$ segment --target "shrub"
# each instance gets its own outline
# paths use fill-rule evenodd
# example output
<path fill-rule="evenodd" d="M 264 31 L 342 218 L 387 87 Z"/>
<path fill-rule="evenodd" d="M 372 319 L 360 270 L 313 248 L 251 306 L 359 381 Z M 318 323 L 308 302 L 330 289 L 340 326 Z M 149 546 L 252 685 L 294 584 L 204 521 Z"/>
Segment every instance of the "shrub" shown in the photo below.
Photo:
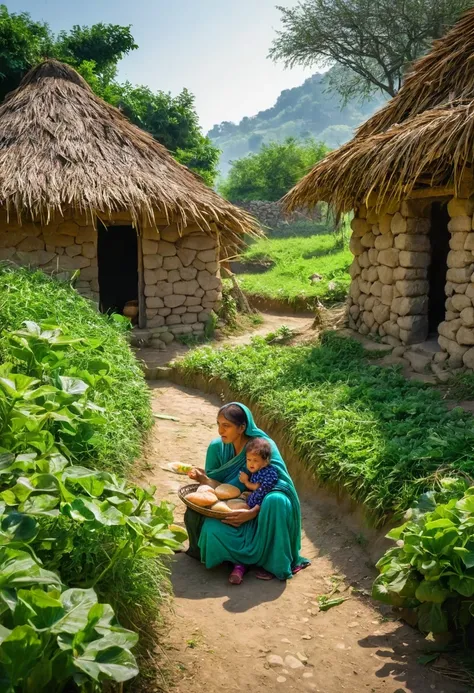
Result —
<path fill-rule="evenodd" d="M 62 350 L 69 369 L 97 374 L 98 370 L 105 371 L 110 387 L 99 387 L 94 389 L 93 398 L 94 403 L 104 408 L 106 423 L 94 436 L 94 466 L 115 471 L 126 471 L 139 453 L 143 434 L 151 427 L 152 421 L 150 410 L 149 395 L 141 370 L 126 342 L 126 322 L 98 314 L 87 300 L 81 297 L 66 283 L 50 278 L 43 273 L 0 265 L 0 329 L 4 334 L 21 328 L 25 321 L 61 326 L 64 336 L 88 339 L 81 349 L 71 349 L 66 344 Z M 11 342 L 4 338 L 0 338 L 0 358 L 6 361 L 15 360 Z"/>

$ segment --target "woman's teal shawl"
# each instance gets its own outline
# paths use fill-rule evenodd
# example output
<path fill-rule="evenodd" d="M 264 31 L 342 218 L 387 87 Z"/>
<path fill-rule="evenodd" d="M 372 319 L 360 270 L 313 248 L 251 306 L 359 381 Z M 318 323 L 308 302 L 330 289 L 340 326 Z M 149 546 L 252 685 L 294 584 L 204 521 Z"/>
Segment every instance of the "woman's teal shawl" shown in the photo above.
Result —
<path fill-rule="evenodd" d="M 291 539 L 294 549 L 299 553 L 301 542 L 301 514 L 299 498 L 284 461 L 274 441 L 262 430 L 257 427 L 252 414 L 248 407 L 239 402 L 233 402 L 244 410 L 247 420 L 247 426 L 245 433 L 248 437 L 265 439 L 270 443 L 272 451 L 271 464 L 277 469 L 279 480 L 274 490 L 284 493 L 289 499 L 291 503 L 293 518 L 292 525 L 295 529 L 296 534 Z M 220 438 L 216 438 L 209 446 L 206 459 L 206 474 L 212 479 L 224 483 L 229 483 L 237 486 L 244 490 L 244 486 L 239 482 L 239 473 L 246 468 L 246 455 L 245 448 L 236 456 L 233 444 L 224 444 Z"/>

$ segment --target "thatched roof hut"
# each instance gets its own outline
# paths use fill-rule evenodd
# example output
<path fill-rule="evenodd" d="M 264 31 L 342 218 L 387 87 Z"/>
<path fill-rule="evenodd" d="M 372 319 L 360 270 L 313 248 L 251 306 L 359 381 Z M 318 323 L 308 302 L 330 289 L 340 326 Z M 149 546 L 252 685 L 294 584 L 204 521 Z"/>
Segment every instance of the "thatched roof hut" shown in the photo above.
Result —
<path fill-rule="evenodd" d="M 80 212 L 103 213 L 128 210 L 137 221 L 146 217 L 152 224 L 156 216 L 177 219 L 182 226 L 194 221 L 207 229 L 212 222 L 238 234 L 255 232 L 255 222 L 251 217 L 220 197 L 189 170 L 175 161 L 168 151 L 151 136 L 134 125 L 118 110 L 97 97 L 82 77 L 72 67 L 54 60 L 48 60 L 34 68 L 26 75 L 18 89 L 9 95 L 0 108 L 0 203 L 22 215 L 26 211 L 49 220 L 52 213 L 72 207 Z"/>
<path fill-rule="evenodd" d="M 129 122 L 121 112 L 96 96 L 81 76 L 70 66 L 48 59 L 26 75 L 18 89 L 9 95 L 0 107 L 0 259 L 38 267 L 53 272 L 81 270 L 77 288 L 86 296 L 100 303 L 103 310 L 123 310 L 125 305 L 129 314 L 138 313 L 140 325 L 154 329 L 154 337 L 202 331 L 211 311 L 220 304 L 220 285 L 219 260 L 226 253 L 221 250 L 241 243 L 244 235 L 259 234 L 257 223 L 250 215 L 220 197 L 187 168 L 177 163 L 168 151 L 148 134 Z"/>
<path fill-rule="evenodd" d="M 474 154 L 474 10 L 470 10 L 446 36 L 434 43 L 433 50 L 415 64 L 398 94 L 364 124 L 360 128 L 352 140 L 325 158 L 287 195 L 286 203 L 289 210 L 304 206 L 314 206 L 320 199 L 329 202 L 337 211 L 350 210 L 368 199 L 372 192 L 377 195 L 380 204 L 406 198 L 415 188 L 446 187 L 458 194 L 464 172 L 471 170 Z"/>
<path fill-rule="evenodd" d="M 431 52 L 415 64 L 398 94 L 362 126 L 351 141 L 325 158 L 286 196 L 285 203 L 288 210 L 312 206 L 324 199 L 338 213 L 354 210 L 351 245 L 355 258 L 350 270 L 352 278 L 348 309 L 349 325 L 364 334 L 378 335 L 384 341 L 400 348 L 424 342 L 431 333 L 437 336 L 440 351 L 433 356 L 438 364 L 447 362 L 452 366 L 474 368 L 474 239 L 472 215 L 474 211 L 474 10 L 470 10 L 446 36 L 435 43 Z M 410 347 L 407 353 L 420 352 L 420 347 Z"/>

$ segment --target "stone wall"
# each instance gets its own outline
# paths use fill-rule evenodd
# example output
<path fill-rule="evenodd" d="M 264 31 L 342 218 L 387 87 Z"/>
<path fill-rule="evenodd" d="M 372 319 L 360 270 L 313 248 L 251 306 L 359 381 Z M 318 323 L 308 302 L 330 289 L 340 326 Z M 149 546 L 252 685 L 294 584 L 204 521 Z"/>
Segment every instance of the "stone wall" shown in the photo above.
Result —
<path fill-rule="evenodd" d="M 154 340 L 154 346 L 160 346 L 170 342 L 178 335 L 202 333 L 212 311 L 220 306 L 221 295 L 221 283 L 218 259 L 218 234 L 211 236 L 205 234 L 195 225 L 190 225 L 179 233 L 176 226 L 164 222 L 157 229 L 144 227 L 142 231 L 142 242 L 147 328 L 147 340 Z M 38 268 L 52 274 L 71 273 L 81 270 L 75 286 L 80 294 L 99 304 L 99 294 L 97 247 L 97 232 L 90 219 L 76 215 L 66 219 L 61 218 L 44 227 L 37 223 L 19 224 L 0 216 L 0 260 L 7 260 L 19 265 Z M 131 224 L 128 214 L 114 213 L 111 219 L 103 219 L 106 224 Z"/>
<path fill-rule="evenodd" d="M 424 341 L 428 333 L 428 309 L 429 297 L 428 269 L 431 259 L 429 235 L 431 200 L 403 201 L 379 213 L 373 208 L 361 207 L 352 222 L 352 234 L 350 245 L 354 258 L 350 271 L 352 281 L 348 303 L 348 321 L 350 327 L 365 335 L 379 335 L 384 342 L 394 346 L 416 344 Z M 448 205 L 450 241 L 445 292 L 447 296 L 445 321 L 439 325 L 439 345 L 448 356 L 448 365 L 452 368 L 463 366 L 474 368 L 474 255 L 474 202 L 470 199 L 452 198 Z"/>
<path fill-rule="evenodd" d="M 40 223 L 27 222 L 20 225 L 13 220 L 8 221 L 4 212 L 0 214 L 0 261 L 7 260 L 19 265 L 39 268 L 48 273 L 60 274 L 64 272 L 71 273 L 80 269 L 80 276 L 76 284 L 77 289 L 84 296 L 98 303 L 99 295 L 97 255 L 97 233 L 92 224 L 91 220 L 79 215 L 73 217 L 55 219 L 52 223 L 42 227 Z"/>
<path fill-rule="evenodd" d="M 303 220 L 318 222 L 322 220 L 322 214 L 319 205 L 312 212 L 306 211 L 298 211 L 288 215 L 284 214 L 282 207 L 282 203 L 278 201 L 253 201 L 245 202 L 241 201 L 233 203 L 237 206 L 245 210 L 254 216 L 260 223 L 263 227 L 267 227 L 273 229 L 288 224 Z"/>
<path fill-rule="evenodd" d="M 349 301 L 349 325 L 363 334 L 378 334 L 385 343 L 395 346 L 423 341 L 428 333 L 428 269 L 430 262 L 430 245 L 428 234 L 430 229 L 429 210 L 427 203 L 403 202 L 379 213 L 373 208 L 361 208 L 352 222 L 353 231 L 350 246 L 355 257 L 350 269 L 352 280 Z"/>
<path fill-rule="evenodd" d="M 160 229 L 159 239 L 155 231 L 150 229 L 144 234 L 143 245 L 143 253 L 147 325 L 147 330 L 151 332 L 156 346 L 160 346 L 159 340 L 168 343 L 177 335 L 202 333 L 212 311 L 218 307 L 222 296 L 218 257 L 219 251 L 217 237 L 204 234 L 195 226 L 186 227 L 180 236 L 175 226 Z"/>

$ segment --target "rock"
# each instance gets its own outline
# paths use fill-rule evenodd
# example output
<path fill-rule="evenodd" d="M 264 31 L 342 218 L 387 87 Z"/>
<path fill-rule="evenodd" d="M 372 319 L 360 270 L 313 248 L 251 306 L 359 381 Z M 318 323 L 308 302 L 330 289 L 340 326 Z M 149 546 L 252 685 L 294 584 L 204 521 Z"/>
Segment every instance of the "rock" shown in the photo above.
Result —
<path fill-rule="evenodd" d="M 59 258 L 59 269 L 82 269 L 88 267 L 91 263 L 90 259 L 81 256 L 71 257 L 64 255 Z"/>
<path fill-rule="evenodd" d="M 278 676 L 276 680 L 278 684 L 279 683 L 285 683 L 287 679 L 283 676 Z"/>
<path fill-rule="evenodd" d="M 63 234 L 53 233 L 48 233 L 46 229 L 43 234 L 44 242 L 51 245 L 55 245 L 56 247 L 60 247 L 65 248 L 69 246 L 75 244 L 75 240 L 73 236 Z"/>
<path fill-rule="evenodd" d="M 474 250 L 474 232 L 473 234 L 472 232 L 467 234 L 466 240 L 464 245 L 464 249 L 473 252 Z"/>
<path fill-rule="evenodd" d="M 61 234 L 73 236 L 77 236 L 79 231 L 79 227 L 77 223 L 73 221 L 66 221 L 59 224 L 58 228 L 58 232 Z"/>
<path fill-rule="evenodd" d="M 383 286 L 381 282 L 377 281 L 375 281 L 372 285 L 370 291 L 371 294 L 377 297 L 381 297 L 382 293 L 382 288 Z"/>
<path fill-rule="evenodd" d="M 380 234 L 384 235 L 388 233 L 391 233 L 391 225 L 393 217 L 393 215 L 389 214 L 383 214 L 379 219 L 379 228 Z"/>
<path fill-rule="evenodd" d="M 209 236 L 203 232 L 201 233 L 194 233 L 184 238 L 181 242 L 181 247 L 183 248 L 195 250 L 207 250 L 212 249 L 216 247 L 216 242 L 214 238 Z"/>
<path fill-rule="evenodd" d="M 407 218 L 407 234 L 429 234 L 431 227 L 431 222 L 429 218 Z"/>
<path fill-rule="evenodd" d="M 394 248 L 390 248 L 392 249 L 383 250 L 378 253 L 378 260 L 381 265 L 385 265 L 389 267 L 394 268 L 399 264 L 399 251 Z"/>
<path fill-rule="evenodd" d="M 444 370 L 442 366 L 437 363 L 432 363 L 431 365 L 431 369 L 433 373 L 437 378 L 440 382 L 447 382 L 451 378 L 451 374 L 445 370 Z"/>
<path fill-rule="evenodd" d="M 414 218 L 420 218 L 420 220 L 426 217 L 429 221 L 431 206 L 431 202 L 424 199 L 418 200 L 404 200 L 401 204 L 401 212 L 405 217 Z"/>
<path fill-rule="evenodd" d="M 469 235 L 471 235 L 467 232 L 457 232 L 452 234 L 449 241 L 449 245 L 451 250 L 461 250 L 465 249 L 465 244 Z"/>
<path fill-rule="evenodd" d="M 177 251 L 176 246 L 172 243 L 162 240 L 158 241 L 158 254 L 164 257 L 170 257 L 176 255 Z"/>
<path fill-rule="evenodd" d="M 163 262 L 163 258 L 158 255 L 147 255 L 143 257 L 143 265 L 145 269 L 156 269 L 162 267 Z"/>
<path fill-rule="evenodd" d="M 156 274 L 154 270 L 144 270 L 144 281 L 146 285 L 154 285 L 158 281 L 157 278 Z"/>
<path fill-rule="evenodd" d="M 467 289 L 470 284 L 469 283 L 466 283 L 462 284 L 454 284 L 452 285 L 454 289 L 454 293 L 461 294 L 465 294 Z"/>
<path fill-rule="evenodd" d="M 461 345 L 466 346 L 470 346 L 474 345 L 474 330 L 464 326 L 461 326 L 456 334 L 456 341 Z"/>
<path fill-rule="evenodd" d="M 466 266 L 471 264 L 473 260 L 473 256 L 471 252 L 463 250 L 451 250 L 448 254 L 447 260 L 448 268 L 462 268 Z"/>
<path fill-rule="evenodd" d="M 171 308 L 163 307 L 158 310 L 158 313 L 163 316 L 166 317 L 171 314 Z"/>
<path fill-rule="evenodd" d="M 308 661 L 308 657 L 303 653 L 297 652 L 296 655 L 297 659 L 304 664 L 306 664 Z"/>
<path fill-rule="evenodd" d="M 181 280 L 181 276 L 179 271 L 177 270 L 170 270 L 167 277 L 167 281 L 172 284 L 176 282 Z"/>
<path fill-rule="evenodd" d="M 456 341 L 456 334 L 462 324 L 461 318 L 455 320 L 447 321 L 443 321 L 438 327 L 438 334 L 450 340 Z"/>
<path fill-rule="evenodd" d="M 97 231 L 92 227 L 88 228 L 84 228 L 80 227 L 79 232 L 77 236 L 75 241 L 77 244 L 81 244 L 90 242 L 97 243 Z"/>
<path fill-rule="evenodd" d="M 400 266 L 407 268 L 423 268 L 428 267 L 431 261 L 431 257 L 430 253 L 409 251 L 400 251 L 399 258 L 399 262 Z"/>
<path fill-rule="evenodd" d="M 34 236 L 28 236 L 21 241 L 17 246 L 17 251 L 27 252 L 45 250 L 45 244 L 42 238 L 38 238 Z M 79 252 L 81 250 L 79 246 Z"/>
<path fill-rule="evenodd" d="M 393 271 L 393 277 L 394 281 L 407 280 L 426 279 L 427 275 L 427 270 L 424 268 L 414 268 L 396 267 Z"/>
<path fill-rule="evenodd" d="M 471 348 L 464 353 L 463 358 L 463 364 L 468 368 L 472 370 L 474 370 L 474 348 Z"/>
<path fill-rule="evenodd" d="M 430 364 L 433 357 L 422 354 L 414 352 L 407 350 L 404 355 L 404 359 L 410 363 L 412 369 L 417 373 L 423 373 L 427 372 L 429 364 Z"/>
<path fill-rule="evenodd" d="M 198 283 L 204 291 L 220 288 L 221 282 L 219 278 L 210 274 L 210 273 L 205 270 L 201 270 L 203 271 L 198 272 L 197 279 Z"/>
<path fill-rule="evenodd" d="M 175 335 L 184 334 L 190 334 L 194 331 L 192 326 L 190 325 L 176 324 L 170 328 L 170 332 L 171 330 Z"/>
<path fill-rule="evenodd" d="M 451 305 L 450 309 L 460 312 L 464 309 L 472 306 L 472 302 L 470 298 L 463 294 L 455 294 L 451 298 L 447 299 L 450 301 Z"/>
<path fill-rule="evenodd" d="M 426 252 L 430 251 L 430 242 L 428 236 L 424 235 L 408 234 L 400 234 L 394 238 L 394 247 L 402 250 L 422 252 Z"/>
<path fill-rule="evenodd" d="M 361 242 L 360 238 L 356 237 L 353 234 L 352 236 L 349 243 L 349 248 L 353 255 L 357 256 L 361 255 L 364 251 L 364 247 Z"/>
<path fill-rule="evenodd" d="M 448 353 L 442 351 L 440 352 L 436 352 L 434 355 L 434 363 L 439 364 L 445 362 L 448 357 Z"/>
<path fill-rule="evenodd" d="M 166 345 L 161 339 L 157 338 L 153 338 L 150 342 L 150 347 L 155 349 L 164 350 L 166 347 Z M 153 319 L 151 322 L 156 319 Z"/>
<path fill-rule="evenodd" d="M 144 255 L 154 255 L 158 254 L 158 241 L 143 239 L 142 242 L 142 251 Z"/>
<path fill-rule="evenodd" d="M 468 199 L 452 198 L 448 204 L 448 212 L 451 218 L 456 217 L 462 216 L 466 216 L 471 217 L 474 212 L 474 206 L 472 201 Z"/>
<path fill-rule="evenodd" d="M 172 308 L 176 308 L 183 305 L 186 299 L 184 295 L 172 294 L 164 297 L 164 306 Z"/>
<path fill-rule="evenodd" d="M 405 346 L 399 346 L 394 348 L 391 355 L 395 358 L 399 358 L 403 356 L 405 352 L 406 348 Z"/>
<path fill-rule="evenodd" d="M 448 224 L 448 230 L 452 233 L 461 231 L 465 231 L 467 232 L 471 231 L 472 225 L 472 220 L 471 216 L 457 216 L 452 218 Z"/>
<path fill-rule="evenodd" d="M 407 222 L 406 218 L 402 216 L 401 212 L 397 212 L 393 217 L 391 223 L 391 231 L 393 235 L 396 235 L 404 233 L 407 231 Z"/>
<path fill-rule="evenodd" d="M 417 297 L 405 297 L 395 298 L 392 303 L 392 310 L 400 316 L 413 315 L 421 315 L 426 313 L 428 308 L 428 296 L 419 296 Z"/>
<path fill-rule="evenodd" d="M 163 325 L 164 325 L 165 321 L 164 317 L 160 315 L 156 315 L 156 316 L 149 321 L 148 320 L 147 327 L 150 328 L 159 327 Z"/>
<path fill-rule="evenodd" d="M 457 283 L 465 283 L 470 281 L 472 276 L 473 268 L 473 264 L 465 267 L 459 268 L 452 268 L 448 269 L 446 277 L 447 281 Z"/>
<path fill-rule="evenodd" d="M 375 237 L 371 230 L 369 231 L 361 237 L 360 241 L 363 247 L 366 248 L 373 248 L 375 245 Z"/>
<path fill-rule="evenodd" d="M 172 342 L 175 338 L 173 334 L 171 332 L 167 331 L 163 333 L 162 333 L 160 339 L 166 344 L 168 344 Z"/>
<path fill-rule="evenodd" d="M 465 308 L 461 311 L 460 316 L 463 326 L 470 327 L 474 327 L 474 309 L 471 304 L 470 306 Z"/>
<path fill-rule="evenodd" d="M 375 248 L 370 248 L 368 251 L 369 265 L 377 266 L 379 263 L 378 259 L 378 255 L 379 251 Z"/>
<path fill-rule="evenodd" d="M 375 318 L 372 312 L 367 310 L 365 311 L 364 311 L 362 315 L 362 319 L 364 323 L 369 329 L 373 326 L 375 322 Z"/>
<path fill-rule="evenodd" d="M 189 281 L 196 278 L 197 274 L 197 272 L 196 268 L 192 267 L 182 267 L 179 271 L 181 279 L 184 281 Z"/>
<path fill-rule="evenodd" d="M 303 668 L 304 664 L 297 658 L 292 655 L 287 655 L 284 660 L 284 664 L 289 668 L 292 669 L 296 669 Z"/>
<path fill-rule="evenodd" d="M 382 288 L 381 301 L 384 305 L 391 306 L 391 304 L 393 300 L 393 287 L 388 285 L 383 285 Z"/>
<path fill-rule="evenodd" d="M 394 270 L 391 268 L 384 265 L 381 265 L 376 268 L 379 280 L 383 284 L 387 285 L 391 285 L 393 281 L 393 276 Z"/>
<path fill-rule="evenodd" d="M 267 658 L 267 663 L 272 667 L 283 666 L 284 662 L 282 657 L 278 656 L 279 655 L 270 654 Z"/>
<path fill-rule="evenodd" d="M 181 268 L 182 264 L 178 256 L 169 256 L 163 258 L 163 269 L 168 270 L 177 270 Z"/>
<path fill-rule="evenodd" d="M 427 316 L 421 315 L 409 315 L 398 318 L 397 323 L 399 325 L 400 329 L 407 333 L 402 338 L 405 344 L 416 344 L 422 342 L 426 339 L 428 332 L 428 320 Z"/>
<path fill-rule="evenodd" d="M 192 264 L 196 257 L 196 250 L 185 248 L 178 248 L 177 252 L 177 256 L 182 263 L 183 267 L 187 267 Z"/>
<path fill-rule="evenodd" d="M 181 325 L 181 315 L 171 314 L 165 318 L 166 325 Z"/>
<path fill-rule="evenodd" d="M 461 366 L 462 364 L 462 359 L 464 355 L 468 350 L 468 347 L 459 345 L 456 341 L 447 338 L 442 335 L 439 335 L 438 340 L 439 344 L 443 350 L 447 352 L 452 359 L 456 359 L 461 360 Z"/>
<path fill-rule="evenodd" d="M 390 307 L 387 305 L 380 305 L 373 308 L 373 315 L 377 323 L 381 325 L 386 322 L 389 318 L 390 314 Z"/>
<path fill-rule="evenodd" d="M 378 250 L 383 250 L 388 249 L 393 247 L 394 243 L 394 238 L 391 232 L 389 231 L 375 238 L 375 248 Z"/>
<path fill-rule="evenodd" d="M 171 225 L 165 228 L 160 228 L 160 238 L 165 241 L 172 243 L 174 243 L 178 240 L 180 236 L 176 225 Z"/>
<path fill-rule="evenodd" d="M 172 294 L 175 286 L 170 284 L 166 281 L 158 281 L 155 286 L 155 291 L 154 295 L 163 298 Z M 179 292 L 174 291 L 178 294 Z"/>
<path fill-rule="evenodd" d="M 421 296 L 429 293 L 429 282 L 426 280 L 402 280 L 396 282 L 396 287 L 399 292 L 401 296 L 406 296 L 410 297 L 417 296 Z"/>
<path fill-rule="evenodd" d="M 378 280 L 378 275 L 377 268 L 373 266 L 363 270 L 362 277 L 363 279 L 368 281 L 372 283 Z"/>
<path fill-rule="evenodd" d="M 472 300 L 474 300 L 474 284 L 469 284 L 466 290 L 466 296 L 467 296 Z"/>
<path fill-rule="evenodd" d="M 194 280 L 184 281 L 176 282 L 173 286 L 173 292 L 176 294 L 181 294 L 185 296 L 194 296 L 196 291 L 199 287 L 198 281 Z"/>
<path fill-rule="evenodd" d="M 201 261 L 205 263 L 209 263 L 217 261 L 216 260 L 216 249 L 214 248 L 215 249 L 205 250 L 198 253 L 197 258 Z"/>
<path fill-rule="evenodd" d="M 146 304 L 147 308 L 154 309 L 156 309 L 164 307 L 163 299 L 159 297 L 151 296 L 146 298 Z"/>
<path fill-rule="evenodd" d="M 361 237 L 370 230 L 370 227 L 366 220 L 359 218 L 355 217 L 351 222 L 351 228 L 353 232 L 354 237 Z"/>
<path fill-rule="evenodd" d="M 364 251 L 358 258 L 359 264 L 361 268 L 367 268 L 372 265 L 371 264 L 367 251 Z"/>

